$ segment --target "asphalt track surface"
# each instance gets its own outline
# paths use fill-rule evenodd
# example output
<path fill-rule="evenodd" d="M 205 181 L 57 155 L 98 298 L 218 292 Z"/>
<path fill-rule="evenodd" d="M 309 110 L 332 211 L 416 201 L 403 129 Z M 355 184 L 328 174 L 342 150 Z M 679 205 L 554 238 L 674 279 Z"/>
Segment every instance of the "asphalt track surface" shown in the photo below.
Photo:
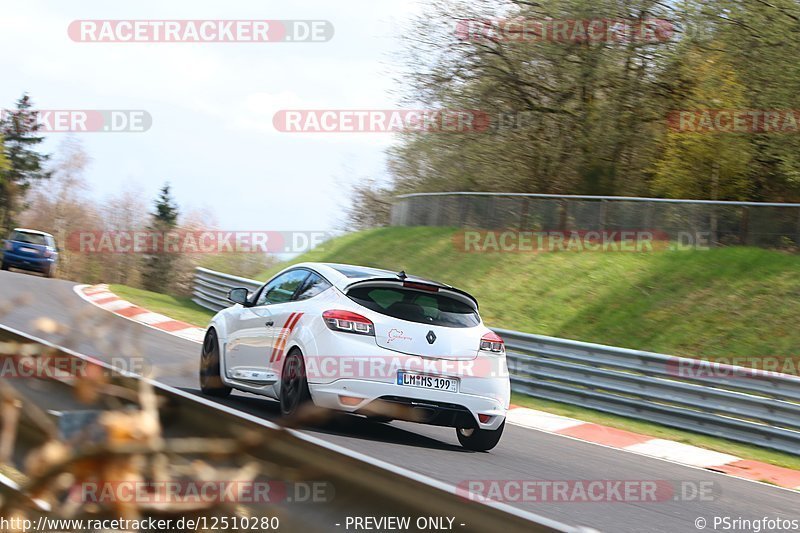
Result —
<path fill-rule="evenodd" d="M 723 525 L 714 526 L 715 517 L 756 520 L 771 519 L 800 520 L 800 493 L 749 481 L 508 424 L 500 444 L 489 453 L 467 452 L 459 446 L 454 430 L 401 422 L 378 424 L 355 417 L 346 416 L 321 428 L 309 428 L 305 431 L 327 441 L 452 485 L 469 480 L 659 480 L 696 485 L 702 482 L 712 482 L 715 494 L 711 500 L 674 500 L 640 503 L 605 502 L 601 503 L 570 502 L 550 503 L 531 501 L 506 503 L 561 522 L 611 532 L 667 532 L 698 531 L 696 519 L 706 519 L 705 531 L 722 531 Z M 104 360 L 141 356 L 157 372 L 159 381 L 199 395 L 197 376 L 199 345 L 119 317 L 85 302 L 73 291 L 74 283 L 15 272 L 0 272 L 0 323 Z M 278 418 L 279 410 L 276 402 L 244 393 L 235 393 L 221 402 L 230 407 L 268 419 Z M 65 332 L 47 333 L 36 329 L 40 318 L 49 318 L 68 327 Z M 751 528 L 740 528 L 727 531 L 747 531 Z"/>

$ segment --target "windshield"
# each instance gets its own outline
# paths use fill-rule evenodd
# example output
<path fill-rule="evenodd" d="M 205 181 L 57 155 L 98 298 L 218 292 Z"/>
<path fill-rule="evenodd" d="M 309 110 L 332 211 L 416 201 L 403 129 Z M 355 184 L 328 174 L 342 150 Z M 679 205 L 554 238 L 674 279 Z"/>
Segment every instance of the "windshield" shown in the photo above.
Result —
<path fill-rule="evenodd" d="M 20 231 L 15 231 L 12 235 L 10 240 L 11 240 L 28 244 L 41 245 L 47 245 L 46 239 L 44 235 L 40 234 L 26 232 Z"/>

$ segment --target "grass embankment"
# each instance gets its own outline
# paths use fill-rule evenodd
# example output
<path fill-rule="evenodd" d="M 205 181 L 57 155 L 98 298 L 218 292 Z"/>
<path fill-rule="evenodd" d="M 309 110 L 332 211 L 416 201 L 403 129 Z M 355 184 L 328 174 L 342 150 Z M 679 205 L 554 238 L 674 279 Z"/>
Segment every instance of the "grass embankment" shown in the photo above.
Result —
<path fill-rule="evenodd" d="M 121 298 L 154 312 L 161 313 L 171 318 L 201 327 L 205 327 L 214 313 L 197 305 L 189 298 L 176 297 L 144 290 L 122 285 L 112 284 L 109 288 L 115 294 Z"/>
<path fill-rule="evenodd" d="M 400 270 L 452 284 L 478 297 L 483 319 L 490 326 L 696 358 L 756 358 L 766 356 L 800 356 L 800 255 L 743 247 L 645 253 L 618 252 L 498 253 L 464 253 L 455 248 L 452 228 L 387 228 L 346 235 L 291 261 L 334 261 Z M 289 264 L 284 262 L 258 277 L 264 280 Z"/>
<path fill-rule="evenodd" d="M 746 364 L 767 356 L 787 357 L 783 370 L 792 371 L 800 355 L 800 256 L 746 247 L 643 253 L 618 252 L 500 253 L 463 253 L 453 244 L 456 230 L 445 228 L 385 228 L 346 235 L 289 262 L 277 265 L 257 277 L 264 280 L 293 262 L 318 261 L 349 263 L 399 270 L 450 283 L 477 296 L 485 323 L 491 326 L 683 356 Z M 558 403 L 515 396 L 515 403 L 555 413 L 781 465 L 800 470 L 800 458 L 790 455 Z M 111 286 L 117 294 L 147 308 L 203 326 L 211 315 L 189 301 L 126 288 Z"/>

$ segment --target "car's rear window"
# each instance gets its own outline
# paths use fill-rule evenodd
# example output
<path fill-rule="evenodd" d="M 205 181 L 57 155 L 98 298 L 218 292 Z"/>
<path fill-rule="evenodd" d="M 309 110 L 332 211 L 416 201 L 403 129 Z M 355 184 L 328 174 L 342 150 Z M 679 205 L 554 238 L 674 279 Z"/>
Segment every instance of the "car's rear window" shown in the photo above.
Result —
<path fill-rule="evenodd" d="M 40 234 L 24 232 L 20 231 L 13 232 L 10 240 L 29 244 L 40 245 L 47 245 L 44 235 Z"/>
<path fill-rule="evenodd" d="M 376 287 L 355 287 L 348 291 L 347 296 L 362 306 L 379 313 L 396 318 L 413 322 L 440 326 L 460 328 L 477 326 L 480 322 L 479 314 L 472 306 L 443 294 L 400 288 Z"/>

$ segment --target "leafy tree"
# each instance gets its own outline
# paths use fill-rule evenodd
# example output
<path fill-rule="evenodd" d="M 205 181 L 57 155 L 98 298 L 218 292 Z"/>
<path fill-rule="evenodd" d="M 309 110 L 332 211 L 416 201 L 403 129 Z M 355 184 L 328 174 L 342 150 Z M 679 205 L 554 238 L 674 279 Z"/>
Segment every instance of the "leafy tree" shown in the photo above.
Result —
<path fill-rule="evenodd" d="M 408 71 L 400 82 L 406 87 L 405 103 L 411 108 L 477 109 L 487 113 L 492 126 L 483 132 L 451 134 L 407 133 L 388 152 L 394 193 L 464 190 L 575 194 L 658 195 L 769 201 L 800 201 L 800 135 L 781 133 L 698 135 L 670 132 L 665 126 L 671 111 L 696 109 L 796 110 L 800 83 L 800 6 L 796 0 L 677 0 L 671 3 L 654 0 L 469 0 L 434 0 L 408 35 Z M 626 39 L 602 42 L 520 34 L 516 40 L 509 26 L 497 22 L 512 19 L 544 21 L 607 20 L 670 21 L 654 39 Z M 483 38 L 459 39 L 456 19 L 485 21 Z"/>
<path fill-rule="evenodd" d="M 38 120 L 38 112 L 32 109 L 32 103 L 28 94 L 24 94 L 16 103 L 16 108 L 0 120 L 0 132 L 4 138 L 5 154 L 8 164 L 4 170 L 0 169 L 0 226 L 7 231 L 14 223 L 14 219 L 23 206 L 22 199 L 33 182 L 49 178 L 51 174 L 45 167 L 50 155 L 38 153 L 36 148 L 44 139 L 36 133 L 41 129 Z"/>
<path fill-rule="evenodd" d="M 144 259 L 142 275 L 142 282 L 145 289 L 156 292 L 169 293 L 174 275 L 174 266 L 176 258 L 175 252 L 161 248 L 147 254 Z M 155 236 L 158 244 L 163 244 L 163 237 L 177 228 L 179 212 L 170 192 L 170 186 L 168 183 L 163 186 L 155 203 L 155 210 L 151 215 L 151 220 L 148 230 Z"/>
<path fill-rule="evenodd" d="M 665 135 L 663 156 L 656 164 L 656 175 L 652 188 L 657 194 L 674 198 L 725 200 L 742 200 L 748 198 L 750 190 L 749 169 L 754 153 L 749 133 L 740 133 L 713 131 L 688 132 L 673 128 Z M 727 61 L 725 55 L 719 52 L 703 53 L 697 50 L 692 50 L 687 53 L 685 64 L 680 68 L 686 84 L 692 86 L 687 99 L 687 113 L 692 113 L 690 125 L 699 124 L 704 110 L 732 110 L 747 108 L 746 89 L 739 81 L 736 71 Z"/>
<path fill-rule="evenodd" d="M 797 109 L 800 90 L 800 65 L 796 59 L 800 54 L 800 4 L 795 0 L 718 0 L 712 4 L 718 12 L 717 23 L 720 43 L 747 89 L 750 108 L 755 109 Z M 749 136 L 753 152 L 753 163 L 749 169 L 749 179 L 752 185 L 750 199 L 762 201 L 800 201 L 800 135 L 779 133 Z"/>
<path fill-rule="evenodd" d="M 468 134 L 438 135 L 408 135 L 390 154 L 390 164 L 400 190 L 498 190 L 521 192 L 608 194 L 620 193 L 641 194 L 646 186 L 647 171 L 655 151 L 650 125 L 663 117 L 666 111 L 657 105 L 660 87 L 652 73 L 674 43 L 634 38 L 617 42 L 605 42 L 577 39 L 560 40 L 550 32 L 543 36 L 510 34 L 510 26 L 489 22 L 489 39 L 458 39 L 452 12 L 467 18 L 486 20 L 490 18 L 553 21 L 626 19 L 643 21 L 668 15 L 661 3 L 645 0 L 621 3 L 613 0 L 552 0 L 541 2 L 484 0 L 480 2 L 439 1 L 420 23 L 420 31 L 410 32 L 410 66 L 417 65 L 418 75 L 411 75 L 408 100 L 433 108 L 480 109 L 492 120 L 489 130 Z"/>

